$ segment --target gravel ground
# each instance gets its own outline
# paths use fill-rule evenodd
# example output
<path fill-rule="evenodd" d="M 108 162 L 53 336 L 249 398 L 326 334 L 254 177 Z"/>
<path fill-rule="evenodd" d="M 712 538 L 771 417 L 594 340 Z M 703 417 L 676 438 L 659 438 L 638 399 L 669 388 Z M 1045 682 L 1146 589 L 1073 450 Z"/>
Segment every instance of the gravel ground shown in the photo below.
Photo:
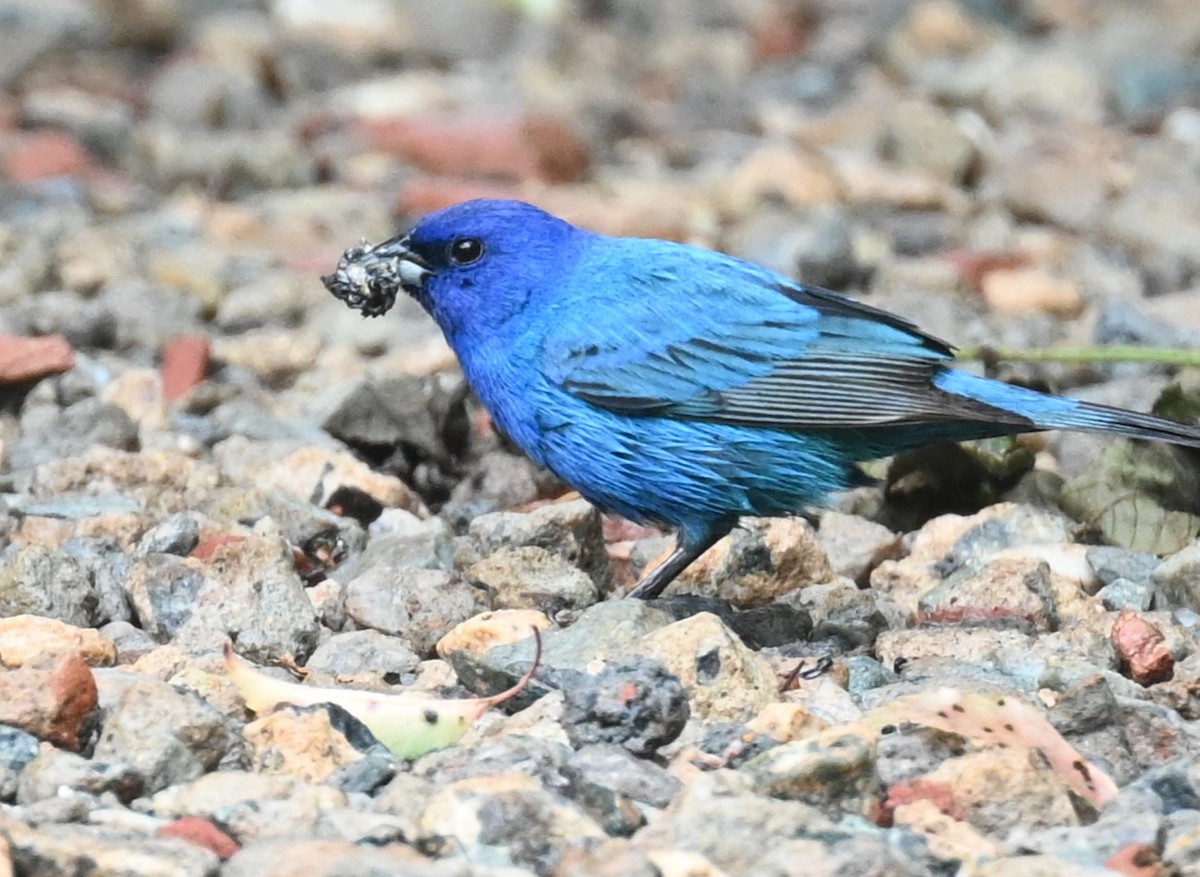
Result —
<path fill-rule="evenodd" d="M 435 327 L 410 302 L 367 322 L 326 294 L 319 281 L 348 245 L 385 238 L 429 210 L 480 194 L 524 198 L 601 232 L 665 237 L 715 247 L 900 312 L 961 345 L 1007 348 L 1139 343 L 1200 349 L 1200 11 L 1192 0 L 738 0 L 350 1 L 0 0 L 0 875 L 317 875 L 914 875 L 1200 875 L 1200 463 L 1196 455 L 1077 436 L 1041 436 L 912 455 L 872 468 L 882 486 L 856 491 L 810 519 L 747 521 L 651 605 L 617 598 L 671 544 L 665 534 L 603 517 L 493 432 Z M 225 669 L 224 644 L 277 680 L 451 699 L 498 693 L 530 667 L 532 626 L 543 630 L 544 656 L 532 686 L 481 717 L 454 745 L 401 760 L 341 706 L 286 706 L 255 716 Z M 1157 400 L 1186 417 L 1200 413 L 1200 378 L 1161 365 L 989 362 L 995 375 L 1145 410 Z"/>

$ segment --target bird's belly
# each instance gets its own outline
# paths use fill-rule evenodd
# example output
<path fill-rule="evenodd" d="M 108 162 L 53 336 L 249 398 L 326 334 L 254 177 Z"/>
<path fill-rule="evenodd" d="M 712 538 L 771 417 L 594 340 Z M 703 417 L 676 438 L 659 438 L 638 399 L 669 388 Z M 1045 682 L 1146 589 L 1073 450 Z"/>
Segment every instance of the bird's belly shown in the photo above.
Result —
<path fill-rule="evenodd" d="M 573 399 L 551 407 L 552 420 L 544 420 L 539 452 L 542 462 L 597 505 L 637 520 L 653 520 L 677 526 L 736 515 L 781 515 L 823 500 L 826 495 L 849 485 L 853 479 L 852 463 L 828 439 L 781 431 L 696 421 L 619 415 Z"/>
<path fill-rule="evenodd" d="M 820 502 L 830 493 L 854 483 L 858 458 L 841 440 L 825 436 L 687 419 L 626 416 L 584 402 L 541 377 L 535 368 L 520 367 L 519 357 L 490 356 L 482 359 L 459 353 L 469 380 L 498 426 L 539 465 L 546 466 L 596 505 L 635 520 L 653 520 L 682 528 L 739 515 L 783 515 Z"/>

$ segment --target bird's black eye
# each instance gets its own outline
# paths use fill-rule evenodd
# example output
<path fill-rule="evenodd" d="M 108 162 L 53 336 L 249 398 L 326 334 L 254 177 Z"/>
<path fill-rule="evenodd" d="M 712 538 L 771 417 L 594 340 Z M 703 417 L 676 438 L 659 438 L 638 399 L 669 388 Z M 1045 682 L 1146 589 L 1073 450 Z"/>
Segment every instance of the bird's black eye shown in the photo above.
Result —
<path fill-rule="evenodd" d="M 484 254 L 483 242 L 475 238 L 460 238 L 453 241 L 449 250 L 450 260 L 457 265 L 467 265 L 477 262 Z"/>

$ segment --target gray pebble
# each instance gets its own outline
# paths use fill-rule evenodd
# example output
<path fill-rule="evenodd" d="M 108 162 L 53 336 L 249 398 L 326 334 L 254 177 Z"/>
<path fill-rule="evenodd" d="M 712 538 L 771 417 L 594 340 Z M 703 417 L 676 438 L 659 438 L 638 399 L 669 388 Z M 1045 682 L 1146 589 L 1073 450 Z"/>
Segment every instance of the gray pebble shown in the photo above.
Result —
<path fill-rule="evenodd" d="M 135 557 L 143 557 L 150 554 L 164 553 L 185 557 L 197 546 L 200 536 L 200 526 L 195 516 L 186 512 L 174 515 L 145 532 L 139 540 L 135 552 Z"/>
<path fill-rule="evenodd" d="M 402 637 L 408 647 L 421 656 L 431 656 L 438 641 L 455 625 L 486 609 L 488 605 L 484 592 L 461 577 L 439 569 L 379 566 L 369 569 L 346 583 L 345 612 L 355 623 L 389 635 Z"/>
<path fill-rule="evenodd" d="M 373 630 L 360 630 L 336 634 L 322 642 L 309 657 L 305 666 L 310 671 L 336 677 L 374 677 L 381 683 L 394 685 L 418 667 L 421 659 L 399 639 Z"/>
<path fill-rule="evenodd" d="M 654 661 L 643 658 L 630 658 L 606 664 L 596 673 L 561 671 L 553 676 L 566 697 L 562 723 L 575 747 L 593 744 L 615 744 L 638 756 L 647 757 L 671 742 L 682 732 L 690 713 L 687 695 L 679 680 Z"/>
<path fill-rule="evenodd" d="M 19 781 L 25 768 L 39 756 L 39 741 L 35 736 L 15 727 L 0 725 L 0 801 L 12 802 L 17 794 Z"/>
<path fill-rule="evenodd" d="M 137 426 L 121 408 L 94 398 L 87 398 L 61 409 L 46 404 L 30 407 L 22 413 L 17 439 L 8 451 L 8 465 L 15 470 L 26 469 L 57 459 L 81 454 L 94 445 L 100 445 L 121 450 L 135 450 L 138 444 Z"/>
<path fill-rule="evenodd" d="M 13 544 L 0 557 L 0 616 L 31 614 L 55 618 L 76 626 L 89 627 L 100 622 L 100 597 L 87 567 L 77 559 L 43 545 L 31 544 L 23 547 Z"/>
<path fill-rule="evenodd" d="M 28 764 L 21 775 L 17 796 L 19 804 L 27 805 L 62 795 L 64 789 L 96 796 L 110 793 L 125 804 L 140 796 L 144 790 L 144 776 L 130 766 L 96 759 L 86 759 L 73 753 L 47 748 Z"/>
<path fill-rule="evenodd" d="M 93 756 L 98 761 L 126 765 L 140 777 L 147 793 L 152 793 L 196 778 L 216 768 L 241 741 L 225 716 L 195 695 L 149 678 L 140 678 L 124 689 L 113 707 L 104 718 L 102 731 Z"/>

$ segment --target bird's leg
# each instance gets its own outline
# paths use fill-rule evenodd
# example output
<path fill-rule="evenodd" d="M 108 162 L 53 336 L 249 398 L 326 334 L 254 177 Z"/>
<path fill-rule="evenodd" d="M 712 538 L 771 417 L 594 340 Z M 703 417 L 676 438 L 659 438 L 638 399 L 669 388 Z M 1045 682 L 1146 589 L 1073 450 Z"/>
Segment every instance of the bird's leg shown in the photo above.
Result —
<path fill-rule="evenodd" d="M 736 522 L 735 518 L 710 527 L 698 536 L 682 531 L 678 535 L 675 549 L 667 559 L 648 573 L 627 596 L 647 600 L 656 598 L 680 573 L 730 530 Z"/>

